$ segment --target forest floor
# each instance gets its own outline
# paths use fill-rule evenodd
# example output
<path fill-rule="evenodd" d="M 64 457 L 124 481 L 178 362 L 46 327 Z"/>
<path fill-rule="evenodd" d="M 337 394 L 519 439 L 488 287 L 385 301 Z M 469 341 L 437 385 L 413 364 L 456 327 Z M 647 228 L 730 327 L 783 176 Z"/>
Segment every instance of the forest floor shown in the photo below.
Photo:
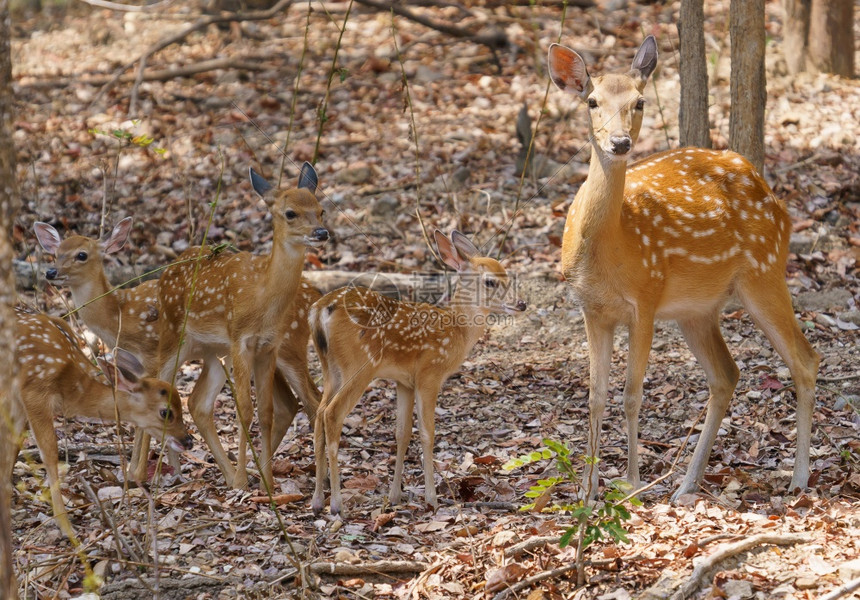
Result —
<path fill-rule="evenodd" d="M 781 4 L 768 1 L 767 180 L 789 207 L 795 225 L 787 277 L 805 333 L 822 357 L 813 428 L 811 489 L 798 496 L 787 489 L 794 458 L 794 396 L 788 370 L 741 308 L 731 303 L 722 316 L 723 330 L 742 375 L 713 451 L 701 494 L 668 504 L 698 435 L 687 436 L 707 402 L 705 378 L 673 323 L 657 324 L 640 421 L 640 455 L 644 482 L 669 474 L 630 509 L 626 544 L 601 539 L 588 548 L 585 586 L 577 590 L 573 548 L 559 548 L 558 537 L 575 522 L 569 511 L 522 512 L 526 490 L 557 472 L 548 460 L 505 472 L 504 462 L 542 447 L 545 438 L 568 443 L 579 469 L 587 433 L 588 360 L 582 318 L 559 275 L 560 238 L 567 206 L 583 178 L 588 152 L 585 116 L 576 100 L 550 88 L 536 138 L 537 151 L 569 166 L 563 176 L 519 179 L 514 170 L 521 147 L 513 131 L 522 105 L 537 122 L 546 93 L 545 50 L 556 39 L 583 52 L 592 73 L 625 70 L 645 34 L 657 35 L 660 58 L 636 156 L 678 146 L 677 4 L 606 1 L 589 9 L 546 7 L 485 2 L 413 10 L 475 31 L 504 30 L 510 43 L 500 50 L 440 33 L 403 18 L 392 15 L 352 5 L 328 96 L 325 91 L 347 2 L 295 4 L 277 18 L 201 29 L 147 58 L 144 81 L 135 84 L 137 65 L 122 72 L 129 78 L 106 86 L 116 70 L 197 20 L 196 3 L 174 3 L 157 13 L 112 12 L 80 4 L 13 19 L 13 61 L 18 110 L 15 135 L 23 206 L 14 229 L 21 259 L 45 268 L 31 228 L 36 219 L 53 223 L 60 231 L 96 236 L 126 215 L 136 218 L 131 242 L 115 258 L 140 273 L 166 263 L 201 237 L 214 207 L 208 239 L 256 252 L 267 252 L 272 236 L 264 205 L 253 200 L 246 178 L 249 165 L 275 180 L 283 168 L 289 186 L 301 161 L 313 159 L 322 105 L 327 100 L 317 165 L 331 243 L 309 256 L 307 271 L 438 272 L 420 228 L 459 229 L 502 256 L 529 311 L 492 329 L 441 392 L 436 412 L 435 461 L 441 505 L 435 512 L 425 505 L 417 434 L 407 456 L 404 504 L 387 506 L 387 485 L 394 463 L 394 389 L 383 383 L 368 391 L 346 422 L 340 454 L 347 518 L 314 517 L 309 506 L 314 480 L 312 437 L 307 417 L 300 413 L 276 456 L 276 492 L 301 498 L 276 508 L 250 501 L 256 490 L 229 490 L 198 435 L 181 469 L 147 488 L 124 487 L 120 464 L 131 450 L 128 430 L 119 446 L 112 427 L 67 422 L 57 430 L 71 460 L 63 488 L 88 561 L 105 580 L 102 598 L 213 598 L 530 598 L 660 598 L 689 578 L 696 560 L 729 543 L 762 534 L 782 536 L 786 545 L 762 544 L 715 564 L 692 597 L 814 599 L 860 575 L 860 416 L 860 279 L 860 88 L 855 81 L 820 75 L 787 76 L 781 56 Z M 82 563 L 51 519 L 34 443 L 28 440 L 15 468 L 14 527 L 19 544 L 14 560 L 27 598 L 68 598 L 82 594 Z M 729 129 L 728 0 L 706 3 L 713 140 L 725 148 Z M 602 483 L 626 474 L 626 433 L 620 402 L 627 342 L 619 331 L 613 358 L 610 400 L 602 434 Z M 233 403 L 221 395 L 217 424 L 224 445 L 234 451 L 237 440 Z M 64 310 L 57 292 L 41 283 L 20 298 L 57 314 Z M 575 502 L 576 485 L 553 489 L 552 502 Z M 116 130 L 153 139 L 148 147 L 119 141 Z M 296 560 L 310 570 L 304 591 L 297 585 Z M 198 369 L 187 367 L 179 388 L 187 394 Z M 183 76 L 208 60 L 220 60 L 221 68 Z M 91 505 L 83 480 L 104 500 L 102 511 Z M 514 583 L 541 574 L 552 575 L 513 591 Z"/>

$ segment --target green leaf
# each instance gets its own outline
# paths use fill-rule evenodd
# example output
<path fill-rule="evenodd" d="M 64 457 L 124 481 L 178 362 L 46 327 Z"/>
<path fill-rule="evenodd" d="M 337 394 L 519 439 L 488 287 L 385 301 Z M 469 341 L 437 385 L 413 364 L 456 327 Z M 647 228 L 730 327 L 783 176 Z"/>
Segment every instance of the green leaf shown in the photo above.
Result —
<path fill-rule="evenodd" d="M 545 445 L 559 456 L 565 457 L 569 455 L 570 451 L 565 445 L 557 441 L 548 438 L 544 438 L 543 441 L 544 445 Z"/>
<path fill-rule="evenodd" d="M 559 541 L 559 547 L 564 548 L 569 545 L 571 539 L 576 532 L 578 527 L 571 527 L 564 532 Z"/>

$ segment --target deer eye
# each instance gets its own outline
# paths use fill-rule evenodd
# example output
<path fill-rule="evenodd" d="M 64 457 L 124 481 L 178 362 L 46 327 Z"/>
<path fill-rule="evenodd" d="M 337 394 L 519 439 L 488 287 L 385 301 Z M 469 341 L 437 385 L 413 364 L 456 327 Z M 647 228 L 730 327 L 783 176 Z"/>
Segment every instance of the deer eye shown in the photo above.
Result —
<path fill-rule="evenodd" d="M 590 110 L 591 109 L 596 109 L 598 106 L 597 100 L 593 97 L 589 97 L 587 100 L 587 104 Z"/>
<path fill-rule="evenodd" d="M 75 256 L 76 260 L 82 262 L 87 260 L 88 256 L 87 252 L 83 251 L 81 251 Z"/>
<path fill-rule="evenodd" d="M 285 216 L 288 220 L 292 220 L 296 218 L 298 214 L 294 211 L 290 209 L 285 212 Z"/>
<path fill-rule="evenodd" d="M 172 411 L 168 408 L 162 408 L 159 413 L 160 418 L 164 420 L 172 420 Z"/>
<path fill-rule="evenodd" d="M 644 109 L 645 104 L 645 100 L 644 98 L 640 98 L 637 102 L 635 106 L 635 109 L 640 111 Z"/>

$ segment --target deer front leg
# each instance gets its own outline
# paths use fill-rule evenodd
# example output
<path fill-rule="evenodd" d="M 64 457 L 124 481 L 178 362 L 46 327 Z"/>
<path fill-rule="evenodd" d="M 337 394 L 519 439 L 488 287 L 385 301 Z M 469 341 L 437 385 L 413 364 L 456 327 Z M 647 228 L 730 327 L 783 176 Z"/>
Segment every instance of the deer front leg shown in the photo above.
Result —
<path fill-rule="evenodd" d="M 599 480 L 598 473 L 599 443 L 602 424 L 608 393 L 609 376 L 613 343 L 614 323 L 605 322 L 586 314 L 585 322 L 589 351 L 589 425 L 585 472 L 583 478 L 584 494 L 587 500 L 596 497 Z"/>
<path fill-rule="evenodd" d="M 248 486 L 247 463 L 247 455 L 249 439 L 248 435 L 253 419 L 253 405 L 250 392 L 251 384 L 251 367 L 246 356 L 238 346 L 240 344 L 234 344 L 231 354 L 233 369 L 233 388 L 238 418 L 239 436 L 236 471 L 232 483 L 233 489 L 243 489 Z"/>
<path fill-rule="evenodd" d="M 255 389 L 256 389 L 258 418 L 261 437 L 260 459 L 261 487 L 263 491 L 274 492 L 273 483 L 272 461 L 274 452 L 273 443 L 273 421 L 274 417 L 273 398 L 273 379 L 275 374 L 276 362 L 275 348 L 268 347 L 260 349 L 256 352 L 253 365 Z"/>
<path fill-rule="evenodd" d="M 147 477 L 149 448 L 151 443 L 151 436 L 142 429 L 136 427 L 135 431 L 134 442 L 132 454 L 129 464 L 129 479 L 138 482 L 145 482 Z"/>
<path fill-rule="evenodd" d="M 274 455 L 299 409 L 299 403 L 285 377 L 282 369 L 278 368 L 274 373 L 273 382 L 273 414 L 272 437 L 272 454 Z"/>
<path fill-rule="evenodd" d="M 415 390 L 399 382 L 397 382 L 397 405 L 395 434 L 396 444 L 396 459 L 394 475 L 391 481 L 389 496 L 389 502 L 393 505 L 400 504 L 402 489 L 402 477 L 405 455 L 407 451 L 412 432 Z"/>
<path fill-rule="evenodd" d="M 635 490 L 640 487 L 640 477 L 638 457 L 638 424 L 643 392 L 643 382 L 653 336 L 653 315 L 649 314 L 640 316 L 629 328 L 629 348 L 626 381 L 623 396 L 623 402 L 627 425 L 628 445 L 628 455 L 627 480 Z"/>
<path fill-rule="evenodd" d="M 417 386 L 415 391 L 417 403 L 417 412 L 422 450 L 425 481 L 425 501 L 434 507 L 438 507 L 435 485 L 433 452 L 435 437 L 435 408 L 441 383 L 433 381 Z"/>
<path fill-rule="evenodd" d="M 37 414 L 29 414 L 30 425 L 45 466 L 49 486 L 54 517 L 61 531 L 71 540 L 76 539 L 76 534 L 69 520 L 60 488 L 58 468 L 58 451 L 56 434 L 54 428 L 52 415 L 48 412 L 41 412 Z M 53 404 L 49 401 L 44 404 L 49 407 Z"/>

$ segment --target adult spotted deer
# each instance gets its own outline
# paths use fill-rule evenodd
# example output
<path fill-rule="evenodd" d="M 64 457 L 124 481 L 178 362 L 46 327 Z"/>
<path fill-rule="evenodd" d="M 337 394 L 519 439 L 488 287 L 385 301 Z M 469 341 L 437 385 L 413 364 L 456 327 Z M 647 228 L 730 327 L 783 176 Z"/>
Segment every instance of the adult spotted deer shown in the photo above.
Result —
<path fill-rule="evenodd" d="M 170 380 L 177 366 L 186 360 L 198 358 L 203 359 L 203 368 L 188 403 L 192 416 L 228 483 L 239 489 L 247 485 L 247 431 L 252 418 L 251 378 L 255 383 L 261 442 L 261 462 L 264 484 L 270 488 L 273 482 L 271 458 L 296 410 L 295 402 L 286 408 L 289 421 L 283 415 L 283 402 L 274 402 L 273 397 L 288 393 L 283 379 L 273 378 L 285 335 L 298 333 L 304 319 L 301 307 L 294 311 L 292 307 L 302 288 L 302 272 L 306 247 L 319 247 L 328 240 L 328 232 L 322 225 L 322 208 L 314 195 L 318 181 L 316 171 L 309 163 L 304 163 L 295 189 L 276 190 L 251 168 L 250 175 L 253 188 L 266 203 L 272 216 L 273 242 L 270 255 L 256 256 L 246 252 L 208 256 L 208 249 L 193 248 L 182 254 L 178 263 L 166 269 L 159 283 L 159 307 L 162 312 L 158 357 L 161 377 Z M 237 468 L 233 466 L 218 437 L 214 421 L 214 402 L 226 379 L 222 356 L 233 371 L 235 397 L 240 424 Z M 298 377 L 307 387 L 302 399 L 311 398 L 315 389 L 305 367 Z M 305 406 L 310 418 L 314 418 L 316 400 L 313 406 Z M 201 261 L 182 262 L 198 256 L 204 257 Z M 297 354 L 307 353 L 304 345 Z"/>
<path fill-rule="evenodd" d="M 388 498 L 393 505 L 399 503 L 404 459 L 412 431 L 413 407 L 417 410 L 424 465 L 426 502 L 437 506 L 434 476 L 433 451 L 435 430 L 434 415 L 438 394 L 444 381 L 459 368 L 496 313 L 520 313 L 527 308 L 523 300 L 506 303 L 513 290 L 505 270 L 496 260 L 483 256 L 467 237 L 455 230 L 449 238 L 437 230 L 435 240 L 443 262 L 460 273 L 461 283 L 452 299 L 450 308 L 395 300 L 364 288 L 349 287 L 328 293 L 313 306 L 310 317 L 313 339 L 323 369 L 324 389 L 314 429 L 314 448 L 316 464 L 316 485 L 312 503 L 313 512 L 318 514 L 324 506 L 324 483 L 328 461 L 331 490 L 330 509 L 332 514 L 339 514 L 342 508 L 337 454 L 344 420 L 360 399 L 368 384 L 376 378 L 393 379 L 397 385 L 396 439 L 397 449 L 395 471 Z"/>
<path fill-rule="evenodd" d="M 149 375 L 162 372 L 158 363 L 158 339 L 157 280 L 148 280 L 131 289 L 115 289 L 109 285 L 103 264 L 103 255 L 116 252 L 124 246 L 131 230 L 132 218 L 128 216 L 116 225 L 107 239 L 101 241 L 80 235 L 72 235 L 63 240 L 55 228 L 46 223 L 38 222 L 33 225 L 37 238 L 45 251 L 56 257 L 56 266 L 45 273 L 50 282 L 68 285 L 83 322 L 111 348 L 119 344 L 138 358 Z M 284 334 L 278 353 L 278 369 L 275 376 L 275 419 L 273 443 L 276 448 L 298 409 L 298 403 L 290 387 L 295 390 L 312 421 L 321 395 L 310 377 L 307 364 L 307 349 L 309 338 L 308 313 L 311 305 L 320 298 L 320 293 L 303 278 L 298 294 L 286 313 L 290 325 Z M 147 457 L 150 440 L 146 433 L 139 431 L 135 439 L 131 477 L 139 481 L 145 479 L 147 472 Z M 199 248 L 187 250 L 184 256 L 192 260 L 199 256 Z M 170 464 L 179 470 L 178 456 L 170 451 Z M 192 396 L 194 402 L 200 397 Z"/>
<path fill-rule="evenodd" d="M 132 355 L 119 349 L 115 352 L 116 364 L 102 358 L 98 361 L 107 381 L 101 379 L 98 370 L 81 351 L 75 336 L 64 320 L 19 308 L 16 312 L 16 375 L 24 412 L 13 411 L 13 433 L 17 441 L 24 429 L 26 416 L 45 464 L 55 518 L 62 531 L 69 537 L 74 537 L 74 531 L 68 519 L 60 490 L 58 470 L 58 453 L 54 416 L 98 418 L 107 422 L 128 421 L 178 451 L 191 447 L 191 439 L 183 424 L 179 393 L 171 384 L 152 378 L 140 378 L 144 368 Z"/>
<path fill-rule="evenodd" d="M 809 453 L 815 381 L 819 357 L 802 334 L 795 318 L 785 277 L 791 222 L 785 206 L 748 161 L 734 152 L 687 148 L 661 152 L 627 168 L 627 160 L 639 134 L 645 103 L 642 92 L 657 63 L 656 40 L 650 35 L 638 50 L 629 73 L 590 77 L 583 59 L 574 51 L 553 43 L 548 57 L 550 77 L 558 88 L 581 98 L 586 103 L 591 140 L 591 157 L 588 176 L 570 206 L 563 235 L 562 268 L 583 308 L 590 356 L 589 440 L 586 454 L 596 458 L 607 394 L 614 330 L 621 324 L 629 329 L 629 353 L 623 398 L 628 430 L 628 481 L 636 487 L 640 484 L 637 445 L 642 390 L 655 319 L 675 319 L 687 343 L 707 375 L 710 397 L 705 423 L 686 474 L 674 497 L 697 490 L 719 427 L 740 375 L 719 329 L 719 314 L 728 297 L 734 292 L 754 321 L 760 326 L 791 370 L 797 393 L 797 448 L 791 489 L 808 485 Z M 593 495 L 597 491 L 597 468 L 588 466 L 587 485 Z"/>

